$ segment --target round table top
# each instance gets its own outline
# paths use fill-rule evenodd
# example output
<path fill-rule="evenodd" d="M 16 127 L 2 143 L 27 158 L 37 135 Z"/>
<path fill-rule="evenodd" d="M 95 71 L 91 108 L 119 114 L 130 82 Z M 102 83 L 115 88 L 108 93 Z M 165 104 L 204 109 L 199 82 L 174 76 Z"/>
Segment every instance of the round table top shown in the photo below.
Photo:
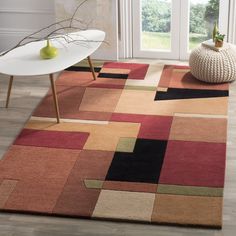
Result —
<path fill-rule="evenodd" d="M 13 76 L 31 76 L 51 74 L 61 71 L 75 64 L 89 56 L 98 49 L 105 37 L 105 32 L 98 30 L 84 30 L 86 31 L 81 31 L 70 33 L 67 35 L 63 35 L 63 37 L 67 37 L 70 41 L 73 40 L 74 42 L 68 43 L 65 39 L 61 38 L 53 39 L 50 40 L 51 44 L 58 49 L 58 56 L 52 59 L 40 59 L 40 49 L 46 46 L 46 40 L 37 42 L 33 42 L 17 48 L 11 51 L 5 55 L 0 58 L 0 73 L 1 73 Z M 75 40 L 81 40 L 75 42 Z"/>

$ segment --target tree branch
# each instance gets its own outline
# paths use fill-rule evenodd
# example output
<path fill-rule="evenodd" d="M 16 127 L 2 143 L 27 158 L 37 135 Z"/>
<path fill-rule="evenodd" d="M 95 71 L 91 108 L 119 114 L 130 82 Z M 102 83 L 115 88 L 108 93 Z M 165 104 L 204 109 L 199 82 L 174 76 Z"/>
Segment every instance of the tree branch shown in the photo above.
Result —
<path fill-rule="evenodd" d="M 85 4 L 88 0 L 84 0 L 83 2 L 78 5 L 73 14 L 70 21 L 70 28 L 72 26 L 74 18 L 78 11 L 81 6 Z"/>

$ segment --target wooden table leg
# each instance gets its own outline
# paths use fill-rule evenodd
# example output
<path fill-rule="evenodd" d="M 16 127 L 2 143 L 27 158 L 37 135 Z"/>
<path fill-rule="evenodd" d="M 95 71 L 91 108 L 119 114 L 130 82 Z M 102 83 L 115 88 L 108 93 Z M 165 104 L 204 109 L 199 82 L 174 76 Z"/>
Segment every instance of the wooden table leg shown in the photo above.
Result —
<path fill-rule="evenodd" d="M 10 99 L 11 91 L 13 82 L 13 78 L 15 77 L 11 76 L 10 79 L 8 87 L 7 98 L 5 107 L 8 108 L 9 103 Z"/>
<path fill-rule="evenodd" d="M 96 76 L 95 71 L 93 66 L 92 61 L 90 57 L 90 56 L 87 57 L 90 67 L 91 71 L 93 75 L 94 80 L 96 80 Z"/>
<path fill-rule="evenodd" d="M 51 84 L 52 92 L 54 103 L 56 113 L 57 119 L 57 123 L 60 123 L 60 116 L 58 102 L 56 90 L 55 84 L 53 76 L 53 74 L 48 75 L 50 76 L 50 80 Z"/>

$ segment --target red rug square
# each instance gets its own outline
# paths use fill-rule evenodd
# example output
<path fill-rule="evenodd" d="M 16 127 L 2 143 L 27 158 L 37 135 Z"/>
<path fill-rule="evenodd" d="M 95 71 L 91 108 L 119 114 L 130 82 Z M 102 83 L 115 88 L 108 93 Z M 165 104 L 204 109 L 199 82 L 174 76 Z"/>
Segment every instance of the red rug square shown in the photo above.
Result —
<path fill-rule="evenodd" d="M 69 149 L 73 149 L 82 150 L 86 142 L 89 135 L 89 133 L 77 132 L 70 132 L 50 131 L 38 130 L 24 129 L 18 137 L 14 144 L 17 145 L 43 147 L 60 148 Z"/>
<path fill-rule="evenodd" d="M 169 141 L 168 144 L 159 182 L 161 184 L 163 184 L 193 186 L 218 187 L 224 187 L 225 162 L 226 144 L 220 143 L 195 142 L 181 141 Z"/>

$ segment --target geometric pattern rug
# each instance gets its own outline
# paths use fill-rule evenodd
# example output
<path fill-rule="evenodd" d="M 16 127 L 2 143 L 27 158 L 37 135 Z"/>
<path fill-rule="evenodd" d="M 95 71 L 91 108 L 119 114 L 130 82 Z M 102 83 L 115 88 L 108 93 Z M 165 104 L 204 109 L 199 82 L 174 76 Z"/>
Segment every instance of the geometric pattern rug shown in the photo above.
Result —
<path fill-rule="evenodd" d="M 229 84 L 212 85 L 198 81 L 191 75 L 187 66 L 108 62 L 94 68 L 98 77 L 95 82 L 87 67 L 77 66 L 69 68 L 61 74 L 56 82 L 61 116 L 62 120 L 60 124 L 56 123 L 51 89 L 38 106 L 13 144 L 0 162 L 0 211 L 19 212 L 110 220 L 144 222 L 158 224 L 166 224 L 220 228 L 222 227 L 222 209 L 226 154 L 227 120 L 228 95 Z"/>

